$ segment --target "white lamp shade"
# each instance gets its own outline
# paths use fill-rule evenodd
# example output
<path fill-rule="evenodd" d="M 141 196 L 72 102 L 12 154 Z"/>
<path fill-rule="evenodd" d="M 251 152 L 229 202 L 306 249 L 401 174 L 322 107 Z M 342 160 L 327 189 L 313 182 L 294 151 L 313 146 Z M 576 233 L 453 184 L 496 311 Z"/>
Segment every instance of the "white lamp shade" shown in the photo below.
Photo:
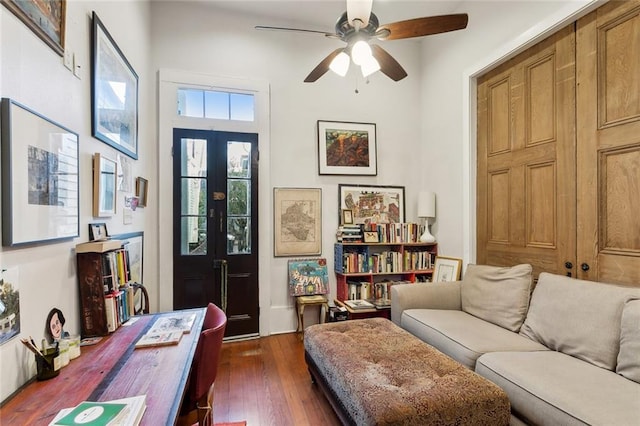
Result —
<path fill-rule="evenodd" d="M 435 201 L 435 192 L 424 191 L 419 193 L 418 206 L 418 217 L 425 218 L 436 218 Z"/>
<path fill-rule="evenodd" d="M 352 59 L 355 64 L 360 66 L 372 57 L 372 53 L 371 48 L 367 42 L 362 40 L 358 40 L 353 46 L 351 51 L 351 55 Z"/>
<path fill-rule="evenodd" d="M 329 68 L 334 72 L 339 75 L 343 77 L 347 74 L 349 67 L 350 63 L 350 59 L 348 55 L 343 51 L 334 58 L 330 64 Z"/>
<path fill-rule="evenodd" d="M 363 77 L 367 77 L 372 74 L 379 70 L 380 70 L 380 66 L 377 60 L 372 56 L 371 56 L 361 65 L 361 69 L 363 76 Z"/>

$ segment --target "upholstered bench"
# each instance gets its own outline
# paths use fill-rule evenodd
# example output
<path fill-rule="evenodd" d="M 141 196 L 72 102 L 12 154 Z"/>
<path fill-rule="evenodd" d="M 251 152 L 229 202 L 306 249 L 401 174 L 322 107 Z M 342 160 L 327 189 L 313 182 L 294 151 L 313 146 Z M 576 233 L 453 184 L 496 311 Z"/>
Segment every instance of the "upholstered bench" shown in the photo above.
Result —
<path fill-rule="evenodd" d="M 510 416 L 510 406 L 507 396 L 501 389 L 397 326 L 386 318 L 365 319 L 314 325 L 307 328 L 304 335 L 305 357 L 313 379 L 321 387 L 343 424 L 366 425 L 508 425 Z"/>

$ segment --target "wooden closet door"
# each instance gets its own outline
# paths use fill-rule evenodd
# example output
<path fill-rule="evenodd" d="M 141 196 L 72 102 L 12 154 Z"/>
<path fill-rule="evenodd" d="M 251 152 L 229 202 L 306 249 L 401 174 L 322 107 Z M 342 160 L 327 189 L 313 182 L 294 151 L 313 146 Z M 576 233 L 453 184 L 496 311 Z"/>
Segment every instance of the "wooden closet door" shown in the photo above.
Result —
<path fill-rule="evenodd" d="M 522 263 L 532 264 L 536 276 L 542 271 L 564 274 L 568 272 L 575 274 L 575 210 L 576 206 L 575 163 L 575 34 L 573 26 L 566 28 L 480 78 L 478 82 L 477 105 L 478 136 L 477 143 L 478 164 L 477 179 L 477 262 L 482 264 L 511 265 Z"/>
<path fill-rule="evenodd" d="M 586 279 L 640 286 L 640 1 L 609 2 L 577 22 L 577 100 L 578 104 L 577 127 L 577 241 L 578 277 Z"/>

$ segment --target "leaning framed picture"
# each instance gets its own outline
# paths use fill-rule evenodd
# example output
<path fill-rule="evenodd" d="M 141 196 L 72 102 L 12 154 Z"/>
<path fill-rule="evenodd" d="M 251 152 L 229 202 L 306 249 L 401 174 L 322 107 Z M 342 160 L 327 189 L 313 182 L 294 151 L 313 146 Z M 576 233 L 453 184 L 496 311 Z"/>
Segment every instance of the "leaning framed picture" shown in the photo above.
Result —
<path fill-rule="evenodd" d="M 40 38 L 60 56 L 64 56 L 65 36 L 66 4 L 66 0 L 50 0 L 46 1 L 36 0 L 0 0 L 3 5 L 15 15 Z"/>
<path fill-rule="evenodd" d="M 460 280 L 461 274 L 462 259 L 458 258 L 440 256 L 436 256 L 434 264 L 434 269 L 432 279 L 433 282 L 447 282 Z"/>
<path fill-rule="evenodd" d="M 92 75 L 91 83 L 92 97 L 92 135 L 123 153 L 134 159 L 138 159 L 138 76 L 95 12 L 93 12 Z"/>
<path fill-rule="evenodd" d="M 79 139 L 78 134 L 18 103 L 8 98 L 3 98 L 1 103 L 2 215 L 2 242 L 5 247 L 40 242 L 48 242 L 79 237 Z"/>
<path fill-rule="evenodd" d="M 322 247 L 321 242 L 322 209 L 321 200 L 321 189 L 311 188 L 274 188 L 274 256 L 279 257 L 309 255 L 320 255 Z"/>
<path fill-rule="evenodd" d="M 317 124 L 318 134 L 319 175 L 377 175 L 376 124 L 332 121 L 323 121 L 319 120 Z"/>
<path fill-rule="evenodd" d="M 400 223 L 405 221 L 405 209 L 404 192 L 405 188 L 402 186 L 391 186 L 353 185 L 339 184 L 339 210 L 348 209 L 352 211 L 353 223 L 357 224 L 374 223 Z"/>
<path fill-rule="evenodd" d="M 147 207 L 148 191 L 148 180 L 141 177 L 136 177 L 136 196 L 139 198 L 138 207 Z"/>

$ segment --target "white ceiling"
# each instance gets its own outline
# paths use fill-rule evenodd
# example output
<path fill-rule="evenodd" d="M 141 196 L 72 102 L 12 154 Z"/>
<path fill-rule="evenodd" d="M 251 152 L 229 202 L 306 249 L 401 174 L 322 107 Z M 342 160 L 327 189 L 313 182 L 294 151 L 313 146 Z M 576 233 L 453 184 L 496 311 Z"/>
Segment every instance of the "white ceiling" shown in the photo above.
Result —
<path fill-rule="evenodd" d="M 330 32 L 334 32 L 334 26 L 339 17 L 346 9 L 346 0 L 196 0 L 208 4 L 212 7 L 256 17 L 256 25 L 277 26 L 285 26 Z M 373 0 L 373 10 L 382 25 L 403 20 L 429 16 L 465 12 L 456 9 L 464 2 L 458 0 Z M 193 0 L 178 0 L 182 1 L 195 1 Z M 152 0 L 156 1 L 167 1 L 165 0 Z"/>

